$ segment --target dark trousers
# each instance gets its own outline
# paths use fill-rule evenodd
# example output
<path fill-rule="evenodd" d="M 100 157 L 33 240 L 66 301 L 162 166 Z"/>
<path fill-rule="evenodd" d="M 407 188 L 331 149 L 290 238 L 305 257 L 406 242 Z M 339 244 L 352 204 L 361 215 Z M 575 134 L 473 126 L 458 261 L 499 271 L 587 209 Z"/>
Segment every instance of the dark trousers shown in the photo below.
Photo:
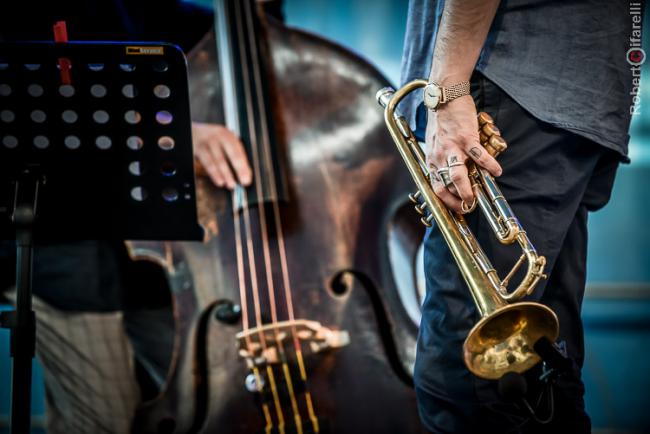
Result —
<path fill-rule="evenodd" d="M 497 382 L 478 379 L 465 368 L 462 358 L 463 341 L 480 316 L 444 240 L 435 226 L 428 230 L 425 238 L 424 261 L 427 291 L 423 306 L 415 369 L 415 383 L 421 417 L 425 426 L 434 433 L 554 432 L 590 433 L 590 420 L 584 409 L 584 389 L 580 374 L 584 356 L 583 330 L 580 315 L 585 285 L 588 212 L 603 207 L 609 199 L 619 159 L 618 154 L 580 136 L 537 120 L 489 80 L 476 73 L 472 85 L 477 107 L 493 117 L 509 147 L 499 158 L 504 173 L 497 181 L 538 252 L 546 257 L 548 279 L 540 283 L 534 293 L 526 299 L 543 303 L 555 310 L 560 322 L 559 342 L 577 368 L 562 377 L 554 387 L 555 415 L 551 423 L 543 426 L 532 420 L 520 405 L 504 401 L 497 393 Z M 516 246 L 502 246 L 493 235 L 487 222 L 479 211 L 467 216 L 468 223 L 502 278 L 522 253 Z M 534 408 L 538 402 L 540 366 L 527 373 L 529 385 L 528 400 Z M 544 415 L 545 397 L 540 404 L 540 417 Z M 418 124 L 418 132 L 425 126 Z"/>

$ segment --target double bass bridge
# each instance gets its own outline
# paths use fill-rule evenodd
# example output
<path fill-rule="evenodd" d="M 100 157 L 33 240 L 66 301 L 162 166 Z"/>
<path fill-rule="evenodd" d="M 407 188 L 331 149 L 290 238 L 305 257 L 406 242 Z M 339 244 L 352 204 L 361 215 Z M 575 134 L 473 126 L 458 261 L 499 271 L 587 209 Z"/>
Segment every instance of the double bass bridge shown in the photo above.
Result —
<path fill-rule="evenodd" d="M 306 343 L 312 353 L 320 353 L 328 350 L 340 348 L 349 344 L 350 340 L 349 333 L 344 330 L 335 330 L 325 327 L 316 321 L 297 319 L 298 320 L 276 322 L 245 330 L 236 335 L 239 349 L 239 355 L 245 359 L 250 368 L 268 364 L 275 364 L 283 362 L 281 356 L 284 352 L 285 343 L 292 345 L 294 340 Z"/>

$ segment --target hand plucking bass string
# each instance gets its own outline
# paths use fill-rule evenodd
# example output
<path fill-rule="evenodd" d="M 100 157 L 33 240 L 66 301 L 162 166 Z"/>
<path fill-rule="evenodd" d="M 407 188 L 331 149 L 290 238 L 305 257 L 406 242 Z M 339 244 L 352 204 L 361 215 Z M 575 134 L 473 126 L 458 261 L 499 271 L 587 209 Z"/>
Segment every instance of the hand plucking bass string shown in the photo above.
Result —
<path fill-rule="evenodd" d="M 194 153 L 197 173 L 207 175 L 216 186 L 233 190 L 237 184 L 248 186 L 252 183 L 252 171 L 245 152 L 243 145 L 238 137 L 223 125 L 208 123 L 192 122 L 192 131 Z"/>

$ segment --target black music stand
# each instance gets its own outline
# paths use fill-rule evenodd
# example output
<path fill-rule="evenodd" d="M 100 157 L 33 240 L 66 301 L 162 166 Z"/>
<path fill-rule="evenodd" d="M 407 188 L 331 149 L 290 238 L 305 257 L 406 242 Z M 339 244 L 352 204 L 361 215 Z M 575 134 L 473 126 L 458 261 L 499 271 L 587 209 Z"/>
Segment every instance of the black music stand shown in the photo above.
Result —
<path fill-rule="evenodd" d="M 204 234 L 197 221 L 186 65 L 185 57 L 178 47 L 162 43 L 31 42 L 0 44 L 0 239 L 16 239 L 16 310 L 1 313 L 0 324 L 11 331 L 11 356 L 13 360 L 11 433 L 27 434 L 30 430 L 31 366 L 35 348 L 35 315 L 32 309 L 31 277 L 33 245 L 58 241 L 111 239 L 182 240 L 200 240 Z"/>

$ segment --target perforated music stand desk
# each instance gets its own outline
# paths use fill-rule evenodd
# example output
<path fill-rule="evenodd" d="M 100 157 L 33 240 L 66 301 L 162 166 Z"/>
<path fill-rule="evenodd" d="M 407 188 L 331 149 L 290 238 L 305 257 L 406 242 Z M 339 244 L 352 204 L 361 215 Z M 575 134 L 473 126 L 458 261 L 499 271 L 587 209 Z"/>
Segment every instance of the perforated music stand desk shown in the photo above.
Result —
<path fill-rule="evenodd" d="M 17 239 L 16 310 L 2 315 L 2 325 L 11 329 L 11 354 L 13 359 L 12 406 L 12 433 L 29 433 L 31 364 L 34 353 L 35 320 L 31 305 L 32 243 L 80 240 L 116 240 L 135 239 L 158 240 L 201 240 L 203 232 L 197 222 L 186 63 L 182 50 L 172 45 L 160 43 L 59 43 L 38 42 L 0 44 L 0 239 Z"/>

